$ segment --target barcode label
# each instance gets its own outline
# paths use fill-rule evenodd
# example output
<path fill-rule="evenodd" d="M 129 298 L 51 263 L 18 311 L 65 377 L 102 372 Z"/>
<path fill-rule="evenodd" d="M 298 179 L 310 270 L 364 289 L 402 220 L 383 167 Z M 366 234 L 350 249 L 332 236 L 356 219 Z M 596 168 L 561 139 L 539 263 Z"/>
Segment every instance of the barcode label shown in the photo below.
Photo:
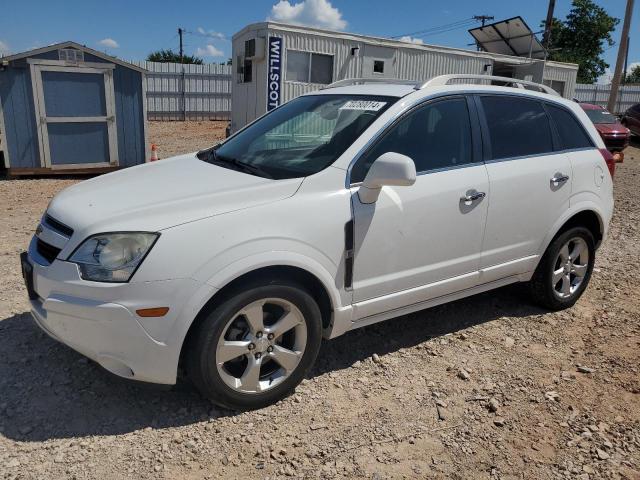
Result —
<path fill-rule="evenodd" d="M 386 105 L 387 102 L 374 101 L 358 100 L 354 100 L 346 102 L 339 110 L 358 110 L 377 111 Z"/>

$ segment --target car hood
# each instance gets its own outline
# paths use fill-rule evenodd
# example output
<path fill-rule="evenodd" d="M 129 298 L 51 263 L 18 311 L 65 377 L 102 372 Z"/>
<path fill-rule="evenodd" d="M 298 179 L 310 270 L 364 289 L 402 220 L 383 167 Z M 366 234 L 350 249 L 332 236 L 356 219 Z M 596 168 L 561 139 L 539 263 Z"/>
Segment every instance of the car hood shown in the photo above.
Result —
<path fill-rule="evenodd" d="M 67 188 L 54 197 L 47 210 L 49 215 L 78 232 L 82 230 L 85 235 L 108 231 L 157 231 L 184 223 L 280 200 L 292 196 L 300 186 L 302 179 L 272 180 L 210 164 L 200 160 L 193 153 L 132 167 L 84 181 Z"/>
<path fill-rule="evenodd" d="M 615 134 L 621 134 L 626 135 L 628 132 L 627 128 L 623 125 L 619 123 L 612 124 L 595 124 L 596 128 L 600 134 L 608 135 Z"/>

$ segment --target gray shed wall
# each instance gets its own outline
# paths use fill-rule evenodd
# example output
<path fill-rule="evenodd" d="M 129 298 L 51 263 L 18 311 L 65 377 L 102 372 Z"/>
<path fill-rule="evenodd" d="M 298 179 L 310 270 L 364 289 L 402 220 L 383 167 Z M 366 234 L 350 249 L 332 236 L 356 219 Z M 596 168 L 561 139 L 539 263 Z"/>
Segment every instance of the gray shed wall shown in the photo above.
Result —
<path fill-rule="evenodd" d="M 11 168 L 41 168 L 36 120 L 36 110 L 34 105 L 30 71 L 26 58 L 14 61 L 5 71 L 0 71 L 0 98 L 3 108 L 7 145 L 1 148 L 8 150 Z M 115 63 L 113 82 L 114 86 L 119 165 L 123 167 L 144 163 L 146 159 L 144 131 L 144 103 L 142 87 L 142 73 Z M 34 55 L 30 58 L 58 60 L 58 50 L 54 50 Z M 108 61 L 85 52 L 84 56 L 85 62 L 112 63 Z"/>

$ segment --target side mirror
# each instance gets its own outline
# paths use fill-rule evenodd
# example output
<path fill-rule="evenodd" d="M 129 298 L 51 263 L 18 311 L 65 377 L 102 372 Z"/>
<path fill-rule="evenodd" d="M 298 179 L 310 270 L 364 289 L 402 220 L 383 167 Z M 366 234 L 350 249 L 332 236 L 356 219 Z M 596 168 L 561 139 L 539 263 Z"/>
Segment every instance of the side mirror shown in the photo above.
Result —
<path fill-rule="evenodd" d="M 376 159 L 371 166 L 362 184 L 359 189 L 358 194 L 360 201 L 366 204 L 373 203 L 377 200 L 383 186 L 410 186 L 414 184 L 416 180 L 416 174 L 415 165 L 412 159 L 405 155 L 393 152 L 387 152 Z"/>

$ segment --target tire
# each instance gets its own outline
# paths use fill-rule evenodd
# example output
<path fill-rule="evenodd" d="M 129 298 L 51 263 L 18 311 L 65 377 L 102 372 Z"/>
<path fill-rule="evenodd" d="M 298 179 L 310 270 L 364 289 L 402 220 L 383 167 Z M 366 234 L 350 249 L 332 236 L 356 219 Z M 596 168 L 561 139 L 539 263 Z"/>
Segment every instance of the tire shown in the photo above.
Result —
<path fill-rule="evenodd" d="M 592 233 L 586 227 L 573 227 L 557 236 L 548 247 L 533 275 L 529 283 L 529 290 L 534 302 L 548 309 L 556 311 L 568 308 L 574 305 L 588 285 L 593 269 L 595 258 L 595 241 Z M 571 255 L 568 256 L 569 262 L 565 261 L 568 252 L 574 256 L 578 246 L 582 247 L 580 256 L 571 260 Z M 579 279 L 579 274 L 583 275 Z"/>
<path fill-rule="evenodd" d="M 261 408 L 274 403 L 289 395 L 302 380 L 315 361 L 321 344 L 322 326 L 320 309 L 310 294 L 298 285 L 279 280 L 246 288 L 228 296 L 208 313 L 199 326 L 189 346 L 186 360 L 187 374 L 199 391 L 213 402 L 221 406 L 237 410 L 247 410 Z M 279 332 L 295 322 L 294 326 L 283 332 Z M 231 360 L 224 361 L 231 355 Z"/>

